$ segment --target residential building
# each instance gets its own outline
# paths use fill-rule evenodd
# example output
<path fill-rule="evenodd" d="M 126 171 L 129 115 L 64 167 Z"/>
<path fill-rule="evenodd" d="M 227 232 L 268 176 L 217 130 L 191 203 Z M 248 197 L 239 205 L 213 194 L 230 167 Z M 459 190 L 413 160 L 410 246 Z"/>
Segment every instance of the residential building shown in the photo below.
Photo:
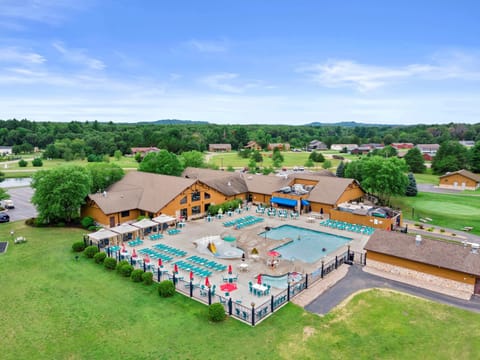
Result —
<path fill-rule="evenodd" d="M 346 148 L 348 153 L 354 149 L 358 148 L 358 145 L 356 144 L 332 144 L 330 148 L 331 150 L 342 151 Z"/>
<path fill-rule="evenodd" d="M 12 152 L 12 147 L 8 146 L 0 146 L 0 155 L 3 156 L 10 155 L 14 152 Z"/>
<path fill-rule="evenodd" d="M 458 171 L 453 172 L 449 172 L 441 176 L 440 175 L 439 187 L 442 188 L 452 189 L 467 190 L 477 190 L 480 186 L 480 175 L 471 172 L 463 169 Z"/>
<path fill-rule="evenodd" d="M 269 143 L 267 147 L 267 148 L 269 151 L 273 151 L 276 147 L 277 148 L 282 151 L 289 151 L 290 149 L 290 144 L 288 143 Z"/>
<path fill-rule="evenodd" d="M 131 149 L 132 155 L 134 155 L 134 156 L 138 153 L 140 153 L 143 158 L 146 154 L 153 152 L 158 152 L 161 150 L 156 147 L 134 147 L 132 148 Z"/>
<path fill-rule="evenodd" d="M 233 149 L 232 148 L 231 144 L 209 144 L 209 151 L 212 152 L 229 152 Z"/>
<path fill-rule="evenodd" d="M 256 150 L 262 150 L 262 147 L 254 141 L 249 141 L 244 147 L 245 149 Z"/>
<path fill-rule="evenodd" d="M 468 148 L 470 148 L 474 146 L 475 146 L 475 141 L 471 140 L 463 140 L 458 142 L 460 143 L 460 144 Z"/>
<path fill-rule="evenodd" d="M 328 146 L 324 143 L 322 141 L 316 140 L 312 140 L 307 146 L 307 151 L 320 150 L 328 150 Z"/>

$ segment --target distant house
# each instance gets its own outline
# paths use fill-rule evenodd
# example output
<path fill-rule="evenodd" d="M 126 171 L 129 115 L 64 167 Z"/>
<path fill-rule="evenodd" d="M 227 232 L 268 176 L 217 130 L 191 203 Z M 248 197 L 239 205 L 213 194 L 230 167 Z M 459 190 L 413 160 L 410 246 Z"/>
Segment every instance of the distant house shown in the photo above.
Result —
<path fill-rule="evenodd" d="M 475 146 L 475 141 L 469 140 L 463 140 L 458 142 L 460 143 L 460 144 L 468 148 Z"/>
<path fill-rule="evenodd" d="M 209 144 L 209 151 L 212 152 L 230 152 L 232 149 L 231 144 Z"/>
<path fill-rule="evenodd" d="M 332 144 L 330 148 L 332 150 L 341 151 L 346 148 L 348 152 L 358 147 L 358 145 L 356 144 Z"/>
<path fill-rule="evenodd" d="M 245 149 L 256 150 L 262 150 L 262 147 L 254 141 L 249 141 L 244 147 Z"/>
<path fill-rule="evenodd" d="M 0 155 L 4 156 L 7 155 L 11 155 L 12 153 L 12 147 L 8 146 L 0 146 Z"/>
<path fill-rule="evenodd" d="M 138 153 L 140 153 L 142 157 L 149 153 L 154 152 L 158 152 L 161 150 L 155 147 L 134 147 L 130 149 L 132 150 L 131 151 L 134 156 Z"/>
<path fill-rule="evenodd" d="M 414 144 L 412 143 L 392 143 L 391 146 L 397 150 L 408 150 L 413 148 L 414 146 Z"/>
<path fill-rule="evenodd" d="M 472 294 L 480 294 L 480 256 L 477 245 L 467 246 L 458 242 L 450 242 L 437 240 L 396 232 L 377 230 L 370 238 L 365 247 L 367 251 L 367 267 L 372 267 L 387 273 L 398 275 L 406 279 L 419 279 L 427 283 L 432 284 L 440 291 L 444 288 L 448 288 L 465 293 L 468 297 Z"/>
<path fill-rule="evenodd" d="M 368 154 L 368 153 L 373 149 L 369 146 L 362 145 L 356 148 L 351 150 L 350 153 L 356 155 Z"/>
<path fill-rule="evenodd" d="M 462 170 L 447 173 L 441 176 L 440 177 L 439 187 L 442 188 L 454 189 L 469 190 L 477 190 L 480 186 L 480 175 L 471 172 L 467 170 L 462 169 Z"/>
<path fill-rule="evenodd" d="M 328 146 L 324 143 L 321 141 L 317 140 L 313 140 L 308 144 L 307 149 L 308 151 L 317 150 L 328 150 Z"/>
<path fill-rule="evenodd" d="M 290 144 L 288 143 L 269 143 L 267 149 L 271 151 L 277 148 L 282 151 L 289 151 L 290 149 Z"/>
<path fill-rule="evenodd" d="M 438 150 L 440 146 L 439 144 L 417 144 L 416 146 L 422 154 L 424 160 L 428 161 L 432 161 Z"/>

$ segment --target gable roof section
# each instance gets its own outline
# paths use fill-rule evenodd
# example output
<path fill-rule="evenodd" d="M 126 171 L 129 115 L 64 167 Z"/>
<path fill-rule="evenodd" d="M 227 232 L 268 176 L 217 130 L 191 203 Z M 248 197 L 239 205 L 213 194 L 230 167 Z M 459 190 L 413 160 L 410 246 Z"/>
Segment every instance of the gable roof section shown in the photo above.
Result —
<path fill-rule="evenodd" d="M 422 238 L 421 245 L 416 245 L 414 236 L 402 233 L 380 230 L 376 230 L 367 243 L 365 247 L 366 250 L 380 253 L 431 265 L 475 275 L 480 275 L 480 254 L 475 254 L 471 253 L 471 249 L 460 244 L 425 238 Z"/>
<path fill-rule="evenodd" d="M 135 171 L 131 171 L 125 175 L 122 179 L 109 187 L 106 192 L 106 196 L 100 193 L 94 194 L 90 194 L 89 198 L 93 200 L 105 214 L 109 214 L 134 209 L 139 209 L 150 212 L 157 212 L 165 206 L 171 201 L 180 193 L 190 186 L 194 184 L 196 180 L 164 175 Z"/>
<path fill-rule="evenodd" d="M 337 201 L 340 197 L 345 191 L 349 185 L 357 180 L 346 178 L 333 177 L 325 176 L 318 176 L 318 182 L 312 190 L 309 195 L 307 199 L 311 202 L 315 202 L 333 205 L 335 205 Z"/>
<path fill-rule="evenodd" d="M 292 178 L 287 176 L 261 175 L 246 174 L 245 177 L 246 184 L 249 191 L 254 193 L 270 195 L 274 192 L 279 191 L 283 187 L 289 186 L 292 181 Z"/>
<path fill-rule="evenodd" d="M 242 173 L 198 168 L 187 167 L 182 174 L 183 178 L 195 179 L 216 190 L 227 196 L 231 196 L 239 194 L 246 193 L 248 190 Z"/>
<path fill-rule="evenodd" d="M 480 182 L 480 175 L 475 174 L 467 170 L 463 169 L 461 170 L 447 173 L 439 177 L 441 178 L 446 177 L 457 174 L 465 177 L 475 181 L 476 182 Z"/>

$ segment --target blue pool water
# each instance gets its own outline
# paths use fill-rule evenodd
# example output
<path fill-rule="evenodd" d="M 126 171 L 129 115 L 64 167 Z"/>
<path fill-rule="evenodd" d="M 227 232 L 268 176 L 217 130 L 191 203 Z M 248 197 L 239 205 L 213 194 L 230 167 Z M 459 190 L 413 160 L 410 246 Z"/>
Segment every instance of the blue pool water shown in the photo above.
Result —
<path fill-rule="evenodd" d="M 339 248 L 350 242 L 352 238 L 334 235 L 322 232 L 289 225 L 283 225 L 266 232 L 262 232 L 259 236 L 265 236 L 270 239 L 277 240 L 291 239 L 291 241 L 275 249 L 280 253 L 283 259 L 290 260 L 299 260 L 310 263 L 315 262 L 335 251 Z"/>
<path fill-rule="evenodd" d="M 262 283 L 264 283 L 268 285 L 270 285 L 274 288 L 282 289 L 286 289 L 288 285 L 288 274 L 286 274 L 282 276 L 272 276 L 264 274 L 262 276 Z M 297 282 L 302 280 L 302 274 L 298 273 L 292 273 L 290 276 L 292 281 Z"/>

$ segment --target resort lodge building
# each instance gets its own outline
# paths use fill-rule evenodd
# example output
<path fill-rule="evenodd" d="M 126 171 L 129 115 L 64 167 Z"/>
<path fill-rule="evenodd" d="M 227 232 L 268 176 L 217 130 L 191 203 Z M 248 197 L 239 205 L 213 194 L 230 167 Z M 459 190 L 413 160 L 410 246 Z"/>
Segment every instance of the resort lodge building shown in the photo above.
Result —
<path fill-rule="evenodd" d="M 448 189 L 469 190 L 477 190 L 480 186 L 480 175 L 471 172 L 465 169 L 453 172 L 450 172 L 440 176 L 439 187 Z"/>
<path fill-rule="evenodd" d="M 248 174 L 196 168 L 187 168 L 180 177 L 133 171 L 126 174 L 123 179 L 111 185 L 105 192 L 88 195 L 86 203 L 81 210 L 81 216 L 91 216 L 100 224 L 109 227 L 136 220 L 140 216 L 155 217 L 163 214 L 172 216 L 178 219 L 192 219 L 204 217 L 210 205 L 217 205 L 233 199 L 241 199 L 245 203 L 262 204 L 268 206 L 287 208 L 298 213 L 311 211 L 327 215 L 341 203 L 360 201 L 364 197 L 365 193 L 356 180 L 312 173 L 299 173 L 281 176 Z"/>

